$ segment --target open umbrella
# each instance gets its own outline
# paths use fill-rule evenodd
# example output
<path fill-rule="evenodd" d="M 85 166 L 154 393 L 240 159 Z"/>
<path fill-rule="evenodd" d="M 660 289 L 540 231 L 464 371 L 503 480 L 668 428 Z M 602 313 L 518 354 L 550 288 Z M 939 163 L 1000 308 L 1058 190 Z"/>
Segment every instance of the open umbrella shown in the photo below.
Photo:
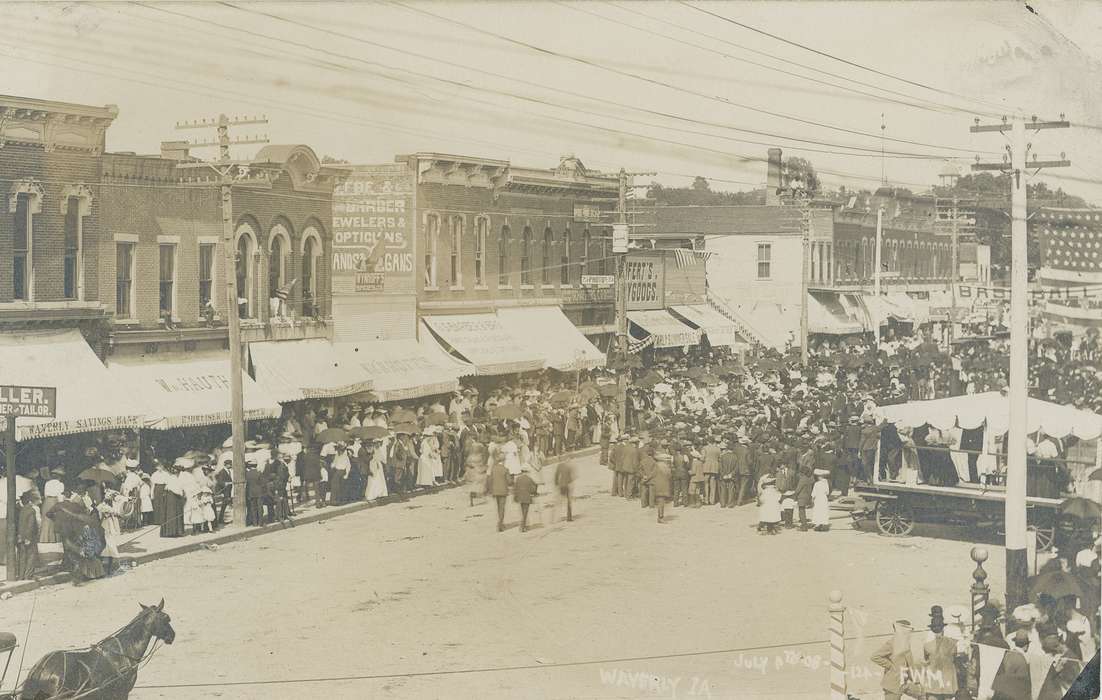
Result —
<path fill-rule="evenodd" d="M 605 390 L 606 385 L 602 385 L 600 388 L 588 387 L 578 392 L 578 397 L 582 403 L 588 403 L 600 397 Z"/>
<path fill-rule="evenodd" d="M 1034 599 L 1042 593 L 1046 593 L 1058 600 L 1066 596 L 1074 596 L 1084 600 L 1088 597 L 1089 587 L 1086 582 L 1077 575 L 1072 573 L 1057 570 L 1043 573 L 1028 579 L 1030 598 Z"/>
<path fill-rule="evenodd" d="M 1087 520 L 1102 518 L 1102 507 L 1097 503 L 1090 499 L 1079 497 L 1071 497 L 1064 500 L 1058 511 L 1063 515 L 1067 515 Z"/>
<path fill-rule="evenodd" d="M 118 476 L 101 466 L 94 466 L 84 470 L 78 475 L 80 479 L 94 482 L 107 483 L 115 481 Z"/>
<path fill-rule="evenodd" d="M 599 390 L 600 396 L 608 398 L 615 397 L 618 393 L 618 386 L 615 384 L 608 384 L 606 385 L 602 385 Z"/>
<path fill-rule="evenodd" d="M 371 426 L 366 426 L 353 428 L 348 431 L 351 436 L 363 439 L 380 439 L 386 437 L 389 431 L 385 428 L 373 425 Z"/>
<path fill-rule="evenodd" d="M 568 390 L 562 390 L 557 392 L 550 397 L 550 402 L 553 406 L 560 407 L 568 405 L 574 400 L 575 396 L 580 396 L 580 393 L 576 395 L 575 393 Z M 587 393 L 591 388 L 587 387 Z"/>
<path fill-rule="evenodd" d="M 598 385 L 593 381 L 586 380 L 588 381 L 581 383 L 578 387 L 578 391 L 587 390 L 598 390 Z"/>
<path fill-rule="evenodd" d="M 705 371 L 702 367 L 696 366 L 688 368 L 685 372 L 686 376 L 691 377 L 689 378 L 697 379 L 704 375 Z"/>
<path fill-rule="evenodd" d="M 400 423 L 391 424 L 391 429 L 398 434 L 409 434 L 411 435 L 420 432 L 416 424 L 412 422 L 404 422 Z"/>
<path fill-rule="evenodd" d="M 493 409 L 492 414 L 495 418 L 502 419 L 517 419 L 521 417 L 522 413 L 521 407 L 515 404 L 503 404 L 498 406 Z"/>
<path fill-rule="evenodd" d="M 327 428 L 320 433 L 317 437 L 317 442 L 322 443 L 342 442 L 348 439 L 348 432 L 341 428 Z"/>
<path fill-rule="evenodd" d="M 434 412 L 426 415 L 423 420 L 423 424 L 426 426 L 440 425 L 448 422 L 449 418 L 448 414 L 440 412 Z"/>
<path fill-rule="evenodd" d="M 397 409 L 390 415 L 390 423 L 417 423 L 417 417 L 415 413 L 407 409 Z"/>

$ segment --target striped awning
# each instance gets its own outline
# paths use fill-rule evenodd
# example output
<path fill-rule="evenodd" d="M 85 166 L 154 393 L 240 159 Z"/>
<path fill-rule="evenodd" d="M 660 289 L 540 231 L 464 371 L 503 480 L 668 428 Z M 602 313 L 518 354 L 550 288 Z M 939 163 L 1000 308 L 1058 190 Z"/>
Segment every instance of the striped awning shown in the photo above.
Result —
<path fill-rule="evenodd" d="M 699 328 L 694 328 L 679 320 L 665 310 L 645 310 L 641 311 L 629 311 L 627 315 L 630 322 L 647 334 L 655 337 L 654 346 L 659 348 L 672 347 L 679 347 L 699 344 L 702 332 Z"/>

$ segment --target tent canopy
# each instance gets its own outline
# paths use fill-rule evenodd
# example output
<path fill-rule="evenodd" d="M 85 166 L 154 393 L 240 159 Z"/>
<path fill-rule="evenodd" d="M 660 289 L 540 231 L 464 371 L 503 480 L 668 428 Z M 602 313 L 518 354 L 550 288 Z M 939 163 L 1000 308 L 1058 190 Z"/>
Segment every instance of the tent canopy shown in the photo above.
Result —
<path fill-rule="evenodd" d="M 880 417 L 898 426 L 916 428 L 928 424 L 943 431 L 959 426 L 963 429 L 976 429 L 986 423 L 993 434 L 1001 435 L 1009 429 L 1010 398 L 997 392 L 984 393 L 879 407 L 878 412 Z M 1102 415 L 1029 397 L 1027 407 L 1027 432 L 1032 433 L 1040 431 L 1047 435 L 1061 439 L 1071 435 L 1083 440 L 1092 440 L 1102 435 Z"/>

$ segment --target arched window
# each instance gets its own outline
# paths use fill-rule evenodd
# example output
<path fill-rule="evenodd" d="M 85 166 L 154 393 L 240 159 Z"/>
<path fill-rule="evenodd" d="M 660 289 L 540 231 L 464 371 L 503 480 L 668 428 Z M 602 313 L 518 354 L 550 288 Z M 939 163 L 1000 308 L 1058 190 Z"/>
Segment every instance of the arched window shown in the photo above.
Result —
<path fill-rule="evenodd" d="M 437 254 L 440 229 L 440 218 L 436 213 L 426 214 L 425 223 L 426 240 L 424 259 L 424 288 L 436 289 L 437 284 Z"/>
<path fill-rule="evenodd" d="M 475 219 L 476 226 L 474 246 L 474 265 L 475 287 L 486 287 L 485 268 L 485 261 L 488 230 L 490 225 L 489 217 L 484 216 L 480 216 Z"/>
<path fill-rule="evenodd" d="M 303 232 L 302 247 L 302 316 L 314 316 L 320 314 L 321 309 L 317 286 L 318 264 L 322 254 L 322 248 L 320 238 L 315 228 L 309 227 Z"/>
<path fill-rule="evenodd" d="M 562 241 L 562 248 L 560 258 L 560 285 L 566 285 L 570 284 L 570 245 L 571 231 L 568 226 L 563 232 Z"/>
<path fill-rule="evenodd" d="M 531 285 L 531 253 L 532 231 L 530 226 L 525 226 L 522 233 L 520 266 L 521 268 L 521 285 Z"/>
<path fill-rule="evenodd" d="M 238 303 L 238 311 L 241 318 L 254 318 L 257 310 L 256 297 L 256 257 L 258 249 L 255 230 L 249 223 L 243 223 L 238 226 L 237 234 L 235 263 Z"/>
<path fill-rule="evenodd" d="M 290 246 L 290 236 L 285 225 L 278 223 L 271 229 L 269 236 L 268 279 L 268 297 L 271 301 L 272 316 L 285 315 L 286 303 L 290 291 L 281 289 L 289 282 L 288 275 L 288 270 Z"/>
<path fill-rule="evenodd" d="M 553 265 L 552 256 L 553 242 L 554 238 L 552 229 L 549 225 L 544 231 L 542 257 L 542 269 L 541 280 L 544 285 L 550 284 L 553 277 Z"/>
<path fill-rule="evenodd" d="M 462 287 L 462 243 L 465 221 L 462 216 L 453 216 L 449 218 L 450 240 L 450 284 L 453 288 Z"/>
<path fill-rule="evenodd" d="M 509 254 L 510 250 L 510 241 L 511 231 L 509 225 L 503 225 L 500 232 L 498 250 L 499 266 L 498 287 L 510 287 L 510 258 Z"/>
<path fill-rule="evenodd" d="M 590 230 L 587 226 L 583 232 L 582 248 L 581 253 L 581 257 L 579 266 L 581 274 L 590 274 L 589 265 L 590 247 L 592 243 L 592 238 Z"/>

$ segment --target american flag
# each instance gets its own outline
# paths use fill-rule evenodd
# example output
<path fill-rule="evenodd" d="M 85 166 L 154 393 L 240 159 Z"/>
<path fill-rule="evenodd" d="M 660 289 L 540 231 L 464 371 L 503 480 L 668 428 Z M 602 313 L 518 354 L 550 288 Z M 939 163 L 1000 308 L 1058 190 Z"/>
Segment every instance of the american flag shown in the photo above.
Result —
<path fill-rule="evenodd" d="M 648 335 L 647 337 L 641 340 L 637 340 L 629 338 L 628 351 L 631 354 L 635 354 L 641 351 L 655 342 L 656 338 L 654 335 Z"/>
<path fill-rule="evenodd" d="M 275 293 L 275 297 L 283 301 L 288 301 L 292 290 L 298 278 L 296 278 L 278 288 Z"/>
<path fill-rule="evenodd" d="M 679 268 L 685 268 L 694 265 L 705 263 L 712 254 L 711 252 L 686 249 L 674 249 L 676 265 Z"/>
<path fill-rule="evenodd" d="M 1073 272 L 1092 273 L 1102 272 L 1102 210 L 1044 210 L 1038 215 L 1042 222 L 1043 264 L 1048 268 Z"/>

